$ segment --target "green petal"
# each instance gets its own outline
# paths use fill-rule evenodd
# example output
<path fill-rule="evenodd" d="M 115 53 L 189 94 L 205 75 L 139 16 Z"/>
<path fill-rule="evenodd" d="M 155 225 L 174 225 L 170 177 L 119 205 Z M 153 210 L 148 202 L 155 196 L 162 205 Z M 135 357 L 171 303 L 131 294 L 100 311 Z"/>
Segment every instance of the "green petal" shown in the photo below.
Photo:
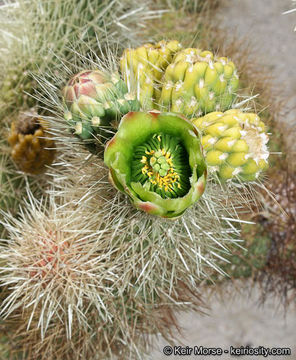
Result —
<path fill-rule="evenodd" d="M 109 180 L 115 188 L 122 192 L 124 192 L 124 188 L 121 183 L 118 179 L 116 175 L 116 171 L 114 169 L 110 169 L 109 174 Z"/>
<path fill-rule="evenodd" d="M 131 183 L 131 187 L 138 196 L 142 201 L 149 202 L 155 204 L 160 208 L 163 209 L 163 214 L 167 213 L 171 213 L 171 217 L 177 216 L 181 213 L 185 211 L 188 207 L 197 201 L 203 193 L 205 189 L 206 177 L 206 173 L 200 177 L 198 182 L 194 181 L 195 186 L 192 186 L 188 193 L 184 197 L 164 199 L 159 195 L 146 189 L 142 184 L 138 183 Z"/>
<path fill-rule="evenodd" d="M 153 134 L 158 131 L 158 125 L 157 121 L 154 116 L 148 113 L 134 112 L 130 112 L 123 117 L 120 123 L 117 135 L 120 138 L 124 138 L 128 142 L 131 149 L 137 146 L 146 141 L 147 138 Z"/>
<path fill-rule="evenodd" d="M 113 137 L 107 144 L 104 155 L 104 160 L 107 166 L 115 171 L 119 180 L 123 186 L 129 183 L 130 178 L 131 174 L 131 169 L 129 165 L 131 160 L 130 153 L 124 148 L 124 144 L 123 140 Z M 121 148 L 123 149 L 121 152 Z"/>
<path fill-rule="evenodd" d="M 167 211 L 156 204 L 152 202 L 147 201 L 145 202 L 141 201 L 136 198 L 133 203 L 135 207 L 152 215 L 163 216 L 165 216 L 167 212 L 165 212 Z"/>

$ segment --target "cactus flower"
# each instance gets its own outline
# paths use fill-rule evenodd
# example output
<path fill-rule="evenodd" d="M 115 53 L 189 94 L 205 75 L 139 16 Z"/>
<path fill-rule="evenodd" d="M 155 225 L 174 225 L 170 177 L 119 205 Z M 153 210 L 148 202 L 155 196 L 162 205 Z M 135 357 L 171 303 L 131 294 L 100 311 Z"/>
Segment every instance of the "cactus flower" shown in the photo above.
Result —
<path fill-rule="evenodd" d="M 110 180 L 118 190 L 128 195 L 131 201 L 135 207 L 148 213 L 168 218 L 172 218 L 182 215 L 187 208 L 199 200 L 205 189 L 206 181 L 206 165 L 202 153 L 198 131 L 194 125 L 180 115 L 172 113 L 162 113 L 152 112 L 148 113 L 138 112 L 130 112 L 122 118 L 118 131 L 115 135 L 107 144 L 104 155 L 105 164 L 109 167 Z"/>

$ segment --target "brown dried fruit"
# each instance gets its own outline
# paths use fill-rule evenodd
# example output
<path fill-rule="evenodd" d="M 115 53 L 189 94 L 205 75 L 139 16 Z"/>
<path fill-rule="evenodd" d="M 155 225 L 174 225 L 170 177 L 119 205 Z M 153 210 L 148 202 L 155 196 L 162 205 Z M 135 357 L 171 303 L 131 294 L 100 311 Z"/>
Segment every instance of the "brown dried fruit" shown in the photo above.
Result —
<path fill-rule="evenodd" d="M 16 122 L 12 122 L 10 133 L 8 137 L 8 141 L 12 148 L 11 156 L 19 168 L 21 170 L 27 173 L 34 174 L 42 173 L 45 169 L 46 165 L 49 165 L 53 162 L 55 154 L 55 146 L 54 141 L 46 132 L 45 121 L 35 113 L 29 114 L 21 114 Z"/>

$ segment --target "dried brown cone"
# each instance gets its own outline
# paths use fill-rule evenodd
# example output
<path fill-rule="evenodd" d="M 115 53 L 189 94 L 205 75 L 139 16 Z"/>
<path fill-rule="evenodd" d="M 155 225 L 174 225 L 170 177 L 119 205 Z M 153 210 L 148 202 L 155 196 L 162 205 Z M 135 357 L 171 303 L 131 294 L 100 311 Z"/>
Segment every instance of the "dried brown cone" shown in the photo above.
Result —
<path fill-rule="evenodd" d="M 24 113 L 19 116 L 18 120 L 12 123 L 10 133 L 8 137 L 8 141 L 12 148 L 11 156 L 19 169 L 26 173 L 33 174 L 39 174 L 45 171 L 47 165 L 49 165 L 53 162 L 55 155 L 55 145 L 54 140 L 50 138 L 46 128 L 46 122 L 35 113 Z"/>

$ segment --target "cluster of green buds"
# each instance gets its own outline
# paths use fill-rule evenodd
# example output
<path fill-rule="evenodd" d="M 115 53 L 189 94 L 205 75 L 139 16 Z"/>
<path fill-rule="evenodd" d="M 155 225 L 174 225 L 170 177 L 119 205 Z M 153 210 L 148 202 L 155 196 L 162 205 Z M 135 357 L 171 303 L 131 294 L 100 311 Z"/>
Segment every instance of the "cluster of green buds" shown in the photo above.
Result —
<path fill-rule="evenodd" d="M 225 112 L 214 112 L 193 121 L 202 134 L 202 143 L 204 150 L 208 167 L 211 172 L 216 172 L 221 180 L 230 180 L 237 179 L 244 182 L 256 180 L 264 170 L 268 169 L 268 162 L 269 152 L 267 147 L 268 139 L 268 135 L 266 134 L 265 125 L 255 113 L 245 113 L 237 109 L 233 109 Z"/>
<path fill-rule="evenodd" d="M 196 117 L 215 110 L 224 111 L 230 108 L 235 98 L 239 82 L 239 78 L 235 64 L 229 58 L 215 56 L 211 51 L 192 48 L 183 49 L 181 44 L 175 40 L 170 41 L 161 41 L 156 44 L 146 44 L 136 49 L 125 49 L 120 62 L 122 75 L 129 88 L 134 88 L 141 103 L 142 107 L 148 110 L 153 109 L 158 109 L 162 111 L 171 111 L 184 114 L 188 118 Z"/>
<path fill-rule="evenodd" d="M 233 62 L 225 57 L 217 57 L 210 51 L 204 51 L 194 48 L 189 48 L 181 51 L 175 56 L 174 60 L 167 68 L 164 74 L 162 89 L 159 104 L 160 108 L 168 108 L 172 111 L 182 113 L 189 118 L 194 117 L 217 110 L 225 110 L 230 107 L 235 97 L 235 93 L 238 87 L 239 81 L 236 68 Z"/>
<path fill-rule="evenodd" d="M 166 69 L 173 59 L 174 55 L 182 48 L 181 44 L 176 40 L 168 41 L 163 40 L 155 44 L 145 44 L 142 46 L 135 49 L 125 49 L 120 61 L 121 72 L 126 83 L 130 89 L 136 91 L 137 97 L 141 103 L 142 107 L 149 110 L 155 108 L 154 104 L 159 95 L 159 89 L 165 69 Z"/>
<path fill-rule="evenodd" d="M 103 136 L 107 138 L 105 130 L 113 128 L 118 131 L 105 147 L 104 160 L 110 171 L 110 179 L 116 188 L 127 195 L 135 207 L 148 213 L 169 218 L 177 217 L 198 200 L 204 191 L 206 182 L 206 166 L 223 180 L 254 181 L 268 166 L 267 160 L 269 153 L 267 147 L 268 137 L 263 123 L 256 114 L 246 114 L 238 110 L 229 110 L 235 98 L 239 82 L 236 66 L 229 58 L 216 56 L 210 51 L 205 51 L 195 48 L 184 49 L 178 41 L 161 41 L 156 44 L 146 44 L 136 49 L 126 49 L 120 60 L 122 79 L 118 73 L 105 73 L 99 70 L 85 70 L 74 76 L 63 90 L 65 117 L 77 136 L 84 140 Z"/>

